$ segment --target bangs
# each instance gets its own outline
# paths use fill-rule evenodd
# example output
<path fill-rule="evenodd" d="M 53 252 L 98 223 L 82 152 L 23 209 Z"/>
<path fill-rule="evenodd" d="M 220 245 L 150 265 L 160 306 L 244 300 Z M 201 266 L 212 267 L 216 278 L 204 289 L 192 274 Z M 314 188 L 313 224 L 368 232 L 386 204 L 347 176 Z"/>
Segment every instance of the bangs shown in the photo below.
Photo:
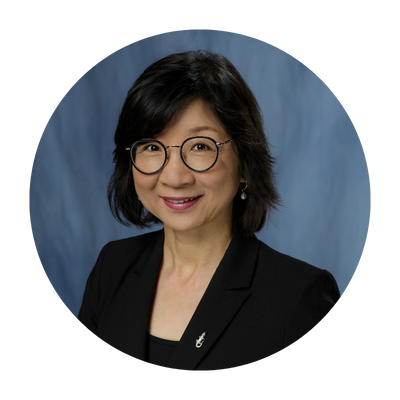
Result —
<path fill-rule="evenodd" d="M 152 138 L 161 133 L 170 123 L 179 112 L 181 110 L 187 106 L 196 97 L 194 94 L 188 93 L 184 96 L 180 92 L 180 100 L 171 94 L 167 96 L 163 95 L 155 96 L 150 95 L 148 101 L 144 102 L 142 110 L 138 113 L 132 132 L 132 142 L 143 138 Z"/>

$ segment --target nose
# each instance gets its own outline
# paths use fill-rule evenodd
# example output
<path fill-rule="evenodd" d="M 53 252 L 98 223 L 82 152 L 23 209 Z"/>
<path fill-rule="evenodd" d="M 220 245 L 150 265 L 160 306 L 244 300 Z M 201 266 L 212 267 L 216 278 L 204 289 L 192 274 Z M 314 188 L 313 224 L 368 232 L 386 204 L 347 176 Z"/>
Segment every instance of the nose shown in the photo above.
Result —
<path fill-rule="evenodd" d="M 161 183 L 176 188 L 193 184 L 195 180 L 193 173 L 183 162 L 180 155 L 180 148 L 177 146 L 170 146 L 168 149 L 167 162 L 162 171 L 159 179 Z"/>

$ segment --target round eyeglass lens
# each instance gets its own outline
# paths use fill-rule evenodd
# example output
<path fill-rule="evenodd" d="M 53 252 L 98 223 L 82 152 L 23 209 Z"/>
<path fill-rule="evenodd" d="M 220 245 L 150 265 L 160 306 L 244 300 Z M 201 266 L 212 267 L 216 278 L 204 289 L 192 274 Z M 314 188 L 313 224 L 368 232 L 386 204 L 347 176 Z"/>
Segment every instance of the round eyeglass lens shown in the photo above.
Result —
<path fill-rule="evenodd" d="M 182 146 L 181 152 L 183 161 L 185 162 L 188 167 L 196 171 L 203 171 L 207 170 L 213 166 L 217 159 L 218 155 L 218 150 L 217 146 L 215 142 L 208 138 L 199 137 L 195 137 L 185 141 Z"/>
<path fill-rule="evenodd" d="M 141 142 L 136 142 L 132 148 L 131 155 L 133 164 L 141 171 L 148 174 L 156 172 L 163 167 L 164 163 L 166 159 L 166 153 L 164 148 L 159 142 L 155 141 L 139 141 Z"/>

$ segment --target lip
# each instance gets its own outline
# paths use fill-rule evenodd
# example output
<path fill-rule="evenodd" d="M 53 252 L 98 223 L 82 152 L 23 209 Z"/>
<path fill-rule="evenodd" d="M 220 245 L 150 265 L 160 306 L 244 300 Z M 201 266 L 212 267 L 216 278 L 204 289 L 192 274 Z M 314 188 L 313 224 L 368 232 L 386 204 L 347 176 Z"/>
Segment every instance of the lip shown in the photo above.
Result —
<path fill-rule="evenodd" d="M 163 197 L 164 196 L 161 197 L 166 205 L 171 209 L 177 211 L 181 211 L 186 210 L 190 208 L 196 204 L 200 199 L 203 196 L 183 197 Z"/>

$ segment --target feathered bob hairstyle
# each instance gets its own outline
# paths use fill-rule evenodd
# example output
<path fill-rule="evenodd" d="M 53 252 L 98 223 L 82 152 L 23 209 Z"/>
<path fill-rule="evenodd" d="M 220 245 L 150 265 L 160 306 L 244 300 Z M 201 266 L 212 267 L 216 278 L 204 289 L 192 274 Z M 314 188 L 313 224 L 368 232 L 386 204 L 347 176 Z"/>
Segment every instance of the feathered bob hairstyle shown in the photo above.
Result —
<path fill-rule="evenodd" d="M 247 182 L 247 198 L 244 202 L 236 195 L 234 201 L 233 222 L 235 227 L 240 227 L 247 237 L 261 230 L 272 209 L 279 205 L 279 197 L 274 183 L 273 160 L 264 132 L 262 116 L 257 101 L 246 83 L 232 63 L 222 56 L 204 51 L 197 51 L 169 55 L 149 66 L 136 81 L 128 92 L 120 114 L 114 138 L 115 148 L 113 155 L 114 169 L 107 188 L 108 200 L 112 214 L 121 223 L 128 226 L 132 224 L 143 228 L 160 222 L 157 218 L 146 210 L 138 199 L 134 185 L 130 155 L 125 149 L 141 138 L 150 138 L 160 133 L 180 110 L 194 100 L 201 99 L 213 112 L 226 132 L 234 141 L 239 160 L 239 164 Z"/>

